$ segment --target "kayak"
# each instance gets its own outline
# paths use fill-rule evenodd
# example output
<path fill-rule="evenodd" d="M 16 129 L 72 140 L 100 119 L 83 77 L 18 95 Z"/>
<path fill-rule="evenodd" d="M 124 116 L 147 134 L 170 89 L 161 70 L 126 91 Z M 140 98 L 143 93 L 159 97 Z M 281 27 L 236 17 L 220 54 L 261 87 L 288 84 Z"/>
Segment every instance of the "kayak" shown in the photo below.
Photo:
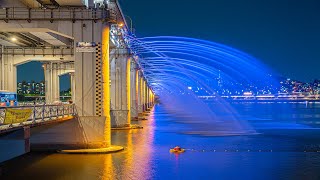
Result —
<path fill-rule="evenodd" d="M 185 149 L 178 150 L 172 149 L 170 149 L 170 152 L 173 153 L 181 153 L 185 152 Z"/>

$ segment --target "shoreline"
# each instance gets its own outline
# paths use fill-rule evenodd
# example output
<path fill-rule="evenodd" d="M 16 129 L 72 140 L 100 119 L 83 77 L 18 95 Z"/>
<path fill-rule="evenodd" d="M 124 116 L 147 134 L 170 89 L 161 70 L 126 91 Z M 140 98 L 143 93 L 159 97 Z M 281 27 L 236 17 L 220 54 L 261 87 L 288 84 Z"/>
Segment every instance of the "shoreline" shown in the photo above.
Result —
<path fill-rule="evenodd" d="M 224 99 L 224 98 L 222 99 L 228 102 L 268 102 L 273 103 L 271 102 L 278 103 L 306 103 L 304 102 L 313 103 L 320 103 L 320 99 Z M 217 99 L 209 98 L 211 99 L 202 99 L 207 102 L 219 100 Z"/>

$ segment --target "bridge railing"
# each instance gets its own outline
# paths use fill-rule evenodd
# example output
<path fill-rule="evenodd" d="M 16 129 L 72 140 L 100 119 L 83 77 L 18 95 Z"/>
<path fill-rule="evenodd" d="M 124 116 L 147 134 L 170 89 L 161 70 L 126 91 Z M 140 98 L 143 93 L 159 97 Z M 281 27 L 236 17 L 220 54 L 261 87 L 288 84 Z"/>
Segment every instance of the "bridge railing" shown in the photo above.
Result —
<path fill-rule="evenodd" d="M 10 20 L 25 20 L 29 22 L 33 20 L 41 20 L 50 21 L 52 22 L 56 20 L 63 21 L 90 20 L 94 20 L 95 21 L 105 19 L 106 15 L 105 10 L 101 9 L 94 9 L 74 8 L 70 9 L 66 8 L 50 9 L 32 9 L 20 7 L 7 7 L 5 8 L 1 8 L 0 11 L 0 20 L 3 20 L 7 22 Z"/>
<path fill-rule="evenodd" d="M 74 104 L 51 105 L 44 105 L 23 106 L 11 107 L 0 107 L 0 130 L 3 129 L 10 127 L 14 127 L 24 125 L 42 122 L 54 120 L 61 118 L 63 118 L 69 116 L 73 116 L 77 115 L 77 112 Z M 18 110 L 16 111 L 23 110 L 30 110 L 31 108 L 31 115 L 27 117 L 25 121 L 21 123 L 5 123 L 6 118 L 6 114 L 8 110 Z"/>

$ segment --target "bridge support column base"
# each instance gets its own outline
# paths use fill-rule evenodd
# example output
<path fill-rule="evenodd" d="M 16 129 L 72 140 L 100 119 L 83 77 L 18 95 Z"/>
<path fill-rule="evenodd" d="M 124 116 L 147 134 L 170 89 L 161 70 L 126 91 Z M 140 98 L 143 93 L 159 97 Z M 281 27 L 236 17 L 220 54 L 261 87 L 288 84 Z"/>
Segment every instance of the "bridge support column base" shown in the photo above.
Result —
<path fill-rule="evenodd" d="M 139 129 L 143 129 L 143 127 L 139 125 L 134 124 L 132 125 L 132 124 L 126 127 L 119 127 L 111 128 L 111 130 L 124 130 Z"/>
<path fill-rule="evenodd" d="M 139 116 L 138 118 L 139 122 L 141 120 L 147 120 L 149 119 L 145 116 Z"/>
<path fill-rule="evenodd" d="M 132 116 L 131 121 L 138 121 L 140 119 L 137 117 L 133 117 Z"/>
<path fill-rule="evenodd" d="M 121 146 L 115 146 L 111 145 L 111 146 L 104 148 L 89 149 L 85 149 L 69 150 L 63 150 L 59 151 L 60 153 L 75 154 L 102 154 L 113 153 L 118 152 L 123 150 L 125 149 Z"/>

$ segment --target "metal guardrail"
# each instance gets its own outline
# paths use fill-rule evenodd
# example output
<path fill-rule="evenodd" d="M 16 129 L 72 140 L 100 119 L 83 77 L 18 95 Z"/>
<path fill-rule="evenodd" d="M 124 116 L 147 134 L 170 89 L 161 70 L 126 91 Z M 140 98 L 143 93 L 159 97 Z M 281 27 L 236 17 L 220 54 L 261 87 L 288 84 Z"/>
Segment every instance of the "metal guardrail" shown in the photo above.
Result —
<path fill-rule="evenodd" d="M 43 55 L 62 56 L 73 56 L 74 54 L 74 47 L 72 46 L 61 46 L 57 47 L 53 46 L 46 46 L 46 48 L 42 47 L 21 47 L 11 46 L 7 46 L 2 53 L 4 55 L 14 55 L 16 56 L 21 55 L 25 56 L 30 55 L 34 56 L 39 55 Z"/>
<path fill-rule="evenodd" d="M 54 120 L 68 116 L 73 116 L 77 115 L 77 112 L 74 104 L 53 105 L 47 105 L 43 104 L 45 105 L 24 106 L 10 107 L 0 107 L 0 130 L 5 129 L 9 127 L 14 127 L 36 123 Z M 25 122 L 21 123 L 9 124 L 3 125 L 6 115 L 6 110 L 8 109 L 32 109 L 32 113 Z"/>
<path fill-rule="evenodd" d="M 17 7 L 7 7 L 5 8 L 1 8 L 0 11 L 0 20 L 3 20 L 7 22 L 10 20 L 28 20 L 26 21 L 30 22 L 33 20 L 38 20 L 50 21 L 52 22 L 56 20 L 61 21 L 74 21 L 72 22 L 79 20 L 91 20 L 96 21 L 105 19 L 108 15 L 107 15 L 105 10 L 103 9 L 92 9 L 76 8 L 72 8 L 44 9 L 33 9 Z"/>
<path fill-rule="evenodd" d="M 33 101 L 25 101 L 23 102 L 19 101 L 18 104 L 20 106 L 34 106 L 35 104 L 38 105 L 44 105 L 45 104 L 43 100 L 43 102 L 36 102 L 36 103 Z"/>

